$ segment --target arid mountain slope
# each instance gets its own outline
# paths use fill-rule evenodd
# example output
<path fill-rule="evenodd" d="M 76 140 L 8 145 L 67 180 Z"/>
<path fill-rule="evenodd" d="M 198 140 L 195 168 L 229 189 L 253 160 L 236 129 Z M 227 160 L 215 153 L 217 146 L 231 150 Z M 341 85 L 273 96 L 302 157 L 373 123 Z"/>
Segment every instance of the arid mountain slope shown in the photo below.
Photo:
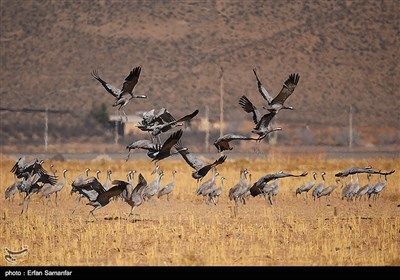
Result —
<path fill-rule="evenodd" d="M 1 87 L 0 92 L 1 108 L 47 108 L 72 111 L 77 115 L 54 115 L 48 124 L 63 137 L 73 137 L 76 128 L 95 124 L 84 118 L 94 104 L 107 103 L 109 114 L 115 113 L 114 100 L 89 74 L 95 68 L 103 79 L 119 87 L 133 66 L 142 65 L 142 72 L 136 90 L 147 95 L 148 99 L 130 103 L 126 108 L 127 113 L 133 114 L 137 111 L 165 107 L 178 116 L 191 112 L 198 107 L 202 117 L 208 105 L 211 119 L 219 119 L 220 82 L 221 66 L 224 72 L 224 117 L 226 121 L 252 120 L 238 105 L 239 96 L 245 94 L 261 108 L 263 100 L 258 93 L 252 68 L 256 66 L 261 80 L 270 92 L 276 95 L 290 73 L 299 73 L 301 77 L 295 92 L 286 102 L 296 110 L 280 112 L 278 119 L 281 124 L 317 125 L 336 126 L 347 125 L 349 106 L 354 105 L 354 125 L 362 126 L 397 127 L 399 118 L 399 52 L 400 2 L 394 1 L 177 1 L 18 1 L 2 0 L 1 5 Z M 0 122 L 3 141 L 29 138 L 38 128 L 41 132 L 43 114 L 2 112 Z"/>

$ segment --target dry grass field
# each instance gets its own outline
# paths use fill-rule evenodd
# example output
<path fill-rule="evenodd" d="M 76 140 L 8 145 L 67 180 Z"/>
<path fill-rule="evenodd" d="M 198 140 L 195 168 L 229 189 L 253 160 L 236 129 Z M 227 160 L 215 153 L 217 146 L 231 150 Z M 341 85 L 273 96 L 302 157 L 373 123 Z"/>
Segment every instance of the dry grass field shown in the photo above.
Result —
<path fill-rule="evenodd" d="M 22 197 L 17 193 L 11 202 L 1 199 L 0 245 L 4 249 L 18 250 L 28 245 L 29 254 L 18 256 L 15 266 L 90 266 L 94 265 L 115 266 L 335 266 L 400 266 L 400 163 L 397 159 L 331 160 L 307 156 L 300 158 L 271 158 L 267 160 L 231 159 L 218 167 L 218 172 L 226 178 L 222 194 L 217 205 L 206 205 L 201 197 L 195 196 L 196 182 L 190 176 L 191 170 L 181 158 L 161 160 L 160 165 L 165 174 L 162 180 L 162 186 L 171 181 L 173 168 L 178 171 L 177 184 L 168 202 L 165 197 L 158 199 L 154 197 L 137 208 L 134 216 L 127 217 L 131 207 L 121 200 L 114 201 L 95 212 L 97 221 L 87 215 L 92 208 L 82 200 L 75 213 L 71 215 L 77 194 L 70 195 L 71 182 L 89 166 L 92 171 L 100 169 L 100 181 L 104 182 L 107 168 L 113 170 L 112 179 L 126 180 L 127 171 L 134 169 L 143 174 L 147 181 L 153 180 L 154 176 L 150 174 L 153 167 L 148 160 L 112 161 L 81 161 L 45 162 L 44 167 L 48 170 L 51 163 L 55 166 L 59 177 L 63 168 L 69 169 L 66 186 L 59 194 L 59 205 L 55 205 L 53 196 L 48 206 L 45 200 L 40 201 L 38 196 L 33 196 L 27 214 L 20 215 Z M 316 202 L 295 196 L 295 189 L 303 183 L 311 180 L 311 171 L 326 172 L 326 185 L 334 184 L 334 173 L 352 166 L 365 166 L 370 164 L 376 169 L 388 170 L 395 169 L 395 173 L 389 176 L 387 186 L 376 201 L 368 200 L 348 202 L 340 198 L 341 189 L 336 189 L 329 201 L 324 197 Z M 306 177 L 281 179 L 279 191 L 273 206 L 266 204 L 263 197 L 249 197 L 247 205 L 240 205 L 235 216 L 233 204 L 228 198 L 228 191 L 239 179 L 239 170 L 245 167 L 251 171 L 253 181 L 268 173 L 274 173 L 280 170 L 293 173 L 310 172 Z M 15 161 L 5 159 L 0 162 L 0 183 L 2 194 L 14 180 L 10 170 Z M 364 173 L 360 178 L 360 185 L 366 184 L 366 177 Z M 11 265 L 3 259 L 0 265 L 5 266 Z"/>

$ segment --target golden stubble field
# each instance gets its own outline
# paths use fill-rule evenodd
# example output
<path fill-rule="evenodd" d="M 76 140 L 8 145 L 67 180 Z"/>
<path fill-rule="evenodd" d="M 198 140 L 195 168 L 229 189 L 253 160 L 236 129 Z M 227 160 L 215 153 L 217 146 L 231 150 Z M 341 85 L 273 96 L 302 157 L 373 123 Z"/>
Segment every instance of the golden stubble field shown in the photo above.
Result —
<path fill-rule="evenodd" d="M 59 203 L 56 207 L 53 196 L 49 205 L 37 196 L 32 197 L 27 214 L 20 215 L 22 197 L 17 193 L 12 202 L 4 200 L 4 190 L 15 181 L 10 170 L 15 161 L 6 159 L 1 161 L 0 169 L 1 175 L 0 180 L 3 197 L 1 201 L 0 243 L 3 249 L 19 250 L 27 245 L 30 253 L 16 257 L 15 266 L 90 266 L 94 265 L 115 266 L 325 266 L 363 266 L 400 265 L 400 163 L 397 159 L 335 160 L 305 156 L 297 158 L 277 158 L 266 160 L 244 159 L 228 159 L 217 171 L 226 178 L 221 196 L 217 205 L 206 205 L 201 197 L 195 196 L 196 182 L 191 177 L 191 170 L 183 160 L 175 157 L 161 161 L 160 166 L 165 174 L 162 180 L 162 186 L 172 180 L 172 169 L 177 170 L 177 182 L 169 201 L 155 197 L 135 210 L 136 215 L 126 218 L 131 206 L 120 200 L 114 201 L 95 212 L 97 221 L 87 215 L 93 206 L 85 205 L 86 200 L 82 200 L 76 211 L 72 214 L 76 194 L 70 195 L 71 182 L 88 167 L 92 170 L 88 176 L 93 176 L 96 169 L 101 170 L 100 181 L 104 182 L 107 168 L 113 170 L 112 179 L 126 180 L 127 171 L 134 169 L 142 173 L 149 183 L 155 176 L 150 174 L 153 167 L 149 160 L 111 161 L 46 161 L 43 166 L 48 170 L 51 163 L 56 167 L 59 178 L 63 168 L 69 169 L 66 187 L 58 194 Z M 303 183 L 312 180 L 311 171 L 326 172 L 326 185 L 334 184 L 334 173 L 352 166 L 367 166 L 369 163 L 376 169 L 388 170 L 395 169 L 395 173 L 388 177 L 388 184 L 377 201 L 367 200 L 352 202 L 341 200 L 340 189 L 336 189 L 328 202 L 325 197 L 314 203 L 295 196 L 295 189 Z M 249 168 L 253 182 L 265 174 L 283 171 L 293 173 L 309 172 L 308 176 L 300 178 L 286 178 L 280 180 L 279 194 L 275 198 L 274 206 L 267 205 L 263 197 L 249 198 L 247 205 L 240 205 L 236 216 L 232 203 L 228 198 L 228 189 L 238 182 L 240 168 Z M 360 176 L 360 186 L 366 184 L 366 174 Z M 3 258 L 1 266 L 10 266 L 8 262 Z"/>

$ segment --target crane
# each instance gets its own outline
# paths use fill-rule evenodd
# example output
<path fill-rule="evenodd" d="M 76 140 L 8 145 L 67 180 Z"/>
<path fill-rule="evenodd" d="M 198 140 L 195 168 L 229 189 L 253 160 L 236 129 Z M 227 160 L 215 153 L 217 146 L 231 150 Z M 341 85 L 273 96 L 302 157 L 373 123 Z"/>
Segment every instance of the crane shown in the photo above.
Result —
<path fill-rule="evenodd" d="M 270 111 L 269 113 L 262 115 L 261 114 L 258 110 L 247 97 L 243 95 L 239 98 L 239 103 L 245 112 L 254 114 L 253 115 L 253 121 L 256 125 L 256 126 L 251 132 L 256 134 L 259 135 L 258 142 L 265 138 L 268 134 L 274 131 L 279 131 L 283 129 L 281 127 L 277 127 L 273 128 L 271 123 L 273 118 L 275 117 L 277 112 L 275 111 Z"/>
<path fill-rule="evenodd" d="M 293 110 L 293 107 L 289 106 L 285 106 L 284 103 L 289 96 L 293 93 L 299 81 L 300 77 L 298 73 L 294 73 L 290 74 L 283 84 L 282 88 L 278 95 L 273 98 L 272 96 L 266 89 L 262 84 L 260 80 L 257 75 L 256 69 L 254 66 L 253 71 L 257 81 L 258 90 L 261 95 L 267 102 L 269 106 L 267 109 L 271 111 L 279 112 L 282 109 L 288 109 Z"/>
<path fill-rule="evenodd" d="M 296 196 L 301 193 L 304 192 L 306 193 L 306 198 L 308 198 L 308 191 L 309 191 L 313 188 L 316 183 L 316 177 L 317 173 L 315 172 L 312 173 L 313 177 L 313 180 L 309 182 L 302 185 L 296 189 Z"/>
<path fill-rule="evenodd" d="M 226 160 L 227 156 L 225 155 L 221 155 L 218 159 L 213 162 L 209 164 L 204 163 L 198 156 L 194 154 L 189 152 L 188 148 L 183 146 L 181 142 L 179 141 L 175 146 L 175 147 L 178 151 L 187 164 L 195 170 L 195 171 L 192 172 L 192 178 L 196 179 L 198 184 L 205 176 L 206 176 L 209 171 L 210 170 L 218 165 L 222 164 Z"/>
<path fill-rule="evenodd" d="M 307 175 L 309 173 L 305 171 L 301 174 L 297 175 L 283 172 L 284 171 L 279 171 L 279 172 L 271 174 L 267 174 L 258 179 L 253 185 L 250 189 L 251 195 L 254 197 L 260 194 L 261 192 L 262 187 L 268 182 L 273 180 L 277 178 L 294 177 L 303 177 Z"/>
<path fill-rule="evenodd" d="M 121 111 L 125 116 L 127 121 L 128 119 L 123 107 L 127 105 L 131 99 L 136 98 L 147 98 L 147 95 L 139 95 L 133 94 L 133 90 L 138 82 L 141 71 L 141 66 L 137 66 L 139 67 L 134 67 L 127 77 L 126 77 L 124 81 L 121 90 L 108 83 L 99 77 L 97 70 L 95 70 L 91 73 L 92 77 L 99 81 L 106 90 L 108 92 L 115 98 L 115 102 L 112 106 L 114 107 L 119 106 L 118 109 L 122 121 Z"/>
<path fill-rule="evenodd" d="M 222 136 L 215 140 L 213 144 L 217 148 L 218 152 L 221 152 L 225 150 L 230 150 L 234 149 L 228 143 L 234 140 L 258 140 L 257 138 L 253 138 L 240 135 L 237 135 L 229 133 Z"/>
<path fill-rule="evenodd" d="M 170 194 L 173 190 L 175 186 L 176 182 L 176 175 L 177 171 L 175 170 L 172 171 L 173 178 L 172 182 L 169 183 L 162 188 L 158 193 L 157 197 L 160 198 L 162 196 L 166 195 L 167 197 L 167 201 L 169 201 L 169 196 Z"/>

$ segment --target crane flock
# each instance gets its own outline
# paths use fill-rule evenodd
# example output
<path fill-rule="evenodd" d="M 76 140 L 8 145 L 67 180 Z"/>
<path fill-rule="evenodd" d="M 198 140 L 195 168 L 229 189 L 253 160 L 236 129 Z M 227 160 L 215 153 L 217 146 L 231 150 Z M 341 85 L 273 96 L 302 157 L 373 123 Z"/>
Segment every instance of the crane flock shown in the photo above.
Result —
<path fill-rule="evenodd" d="M 228 133 L 216 139 L 213 143 L 217 151 L 216 159 L 208 163 L 201 160 L 199 155 L 189 152 L 189 147 L 183 144 L 184 139 L 182 127 L 184 122 L 189 121 L 196 117 L 199 113 L 198 109 L 179 118 L 175 118 L 166 108 L 150 110 L 142 114 L 142 119 L 136 126 L 141 130 L 149 133 L 149 139 L 138 139 L 126 146 L 128 153 L 126 161 L 129 160 L 131 150 L 139 149 L 146 150 L 148 156 L 155 167 L 152 173 L 156 177 L 149 181 L 145 179 L 143 174 L 139 173 L 136 185 L 134 181 L 134 174 L 138 171 L 134 170 L 129 171 L 125 180 L 111 180 L 112 170 L 107 170 L 106 181 L 102 184 L 99 180 L 99 170 L 96 171 L 96 176 L 89 177 L 89 168 L 72 181 L 70 193 L 78 193 L 73 214 L 82 198 L 89 200 L 86 204 L 94 208 L 88 213 L 94 217 L 94 211 L 108 205 L 110 201 L 119 198 L 132 207 L 129 216 L 138 207 L 155 196 L 160 199 L 164 194 L 169 202 L 169 197 L 177 183 L 176 170 L 172 171 L 173 180 L 163 187 L 161 182 L 164 174 L 158 163 L 166 158 L 179 154 L 183 159 L 193 170 L 191 176 L 197 183 L 196 195 L 202 196 L 205 203 L 209 205 L 216 205 L 223 190 L 224 177 L 216 170 L 218 165 L 225 163 L 229 152 L 233 149 L 230 142 L 237 141 L 253 141 L 258 144 L 271 133 L 275 131 L 282 131 L 282 127 L 273 127 L 273 119 L 283 110 L 294 110 L 294 107 L 285 105 L 286 101 L 294 91 L 300 80 L 300 75 L 292 72 L 284 82 L 279 93 L 274 97 L 270 94 L 262 83 L 254 66 L 253 71 L 256 79 L 258 92 L 266 103 L 258 107 L 266 111 L 259 110 L 246 95 L 240 97 L 238 103 L 245 113 L 251 113 L 254 127 L 249 133 L 257 135 L 257 137 Z M 302 184 L 295 189 L 294 195 L 298 196 L 305 192 L 305 200 L 308 201 L 308 192 L 311 191 L 314 201 L 324 196 L 328 198 L 340 186 L 342 198 L 349 201 L 359 199 L 365 195 L 376 200 L 387 184 L 387 176 L 393 174 L 395 170 L 385 172 L 375 170 L 370 166 L 365 167 L 352 167 L 334 174 L 336 178 L 335 184 L 325 187 L 325 172 L 320 172 L 321 179 L 317 179 L 318 172 L 312 172 L 313 180 Z M 5 198 L 11 200 L 18 190 L 25 193 L 21 214 L 27 211 L 29 202 L 33 194 L 38 193 L 42 197 L 49 198 L 54 193 L 57 207 L 57 194 L 65 187 L 67 180 L 66 176 L 67 168 L 62 171 L 62 180 L 58 181 L 55 170 L 51 169 L 53 175 L 49 174 L 43 166 L 43 160 L 36 159 L 27 163 L 25 155 L 17 160 L 11 170 L 15 178 L 14 183 L 5 190 Z M 239 173 L 239 181 L 228 190 L 228 199 L 233 202 L 235 207 L 246 204 L 249 197 L 264 196 L 266 203 L 273 205 L 273 198 L 279 193 L 279 180 L 290 177 L 304 177 L 308 175 L 307 171 L 297 174 L 293 174 L 282 171 L 263 175 L 252 184 L 250 171 L 246 168 L 242 168 Z M 91 74 L 115 99 L 112 106 L 117 107 L 122 121 L 122 114 L 127 118 L 124 108 L 132 99 L 147 99 L 148 95 L 134 94 L 143 67 L 138 66 L 133 68 L 125 79 L 120 89 L 103 80 L 95 69 Z M 368 183 L 360 187 L 358 174 L 367 174 Z M 211 171 L 211 179 L 202 183 L 203 178 Z M 160 135 L 170 132 L 165 141 L 161 142 Z M 371 179 L 372 175 L 379 175 L 377 182 L 372 184 Z M 345 181 L 350 175 L 350 183 Z M 217 180 L 220 175 L 220 186 Z M 353 175 L 357 176 L 354 183 Z"/>

